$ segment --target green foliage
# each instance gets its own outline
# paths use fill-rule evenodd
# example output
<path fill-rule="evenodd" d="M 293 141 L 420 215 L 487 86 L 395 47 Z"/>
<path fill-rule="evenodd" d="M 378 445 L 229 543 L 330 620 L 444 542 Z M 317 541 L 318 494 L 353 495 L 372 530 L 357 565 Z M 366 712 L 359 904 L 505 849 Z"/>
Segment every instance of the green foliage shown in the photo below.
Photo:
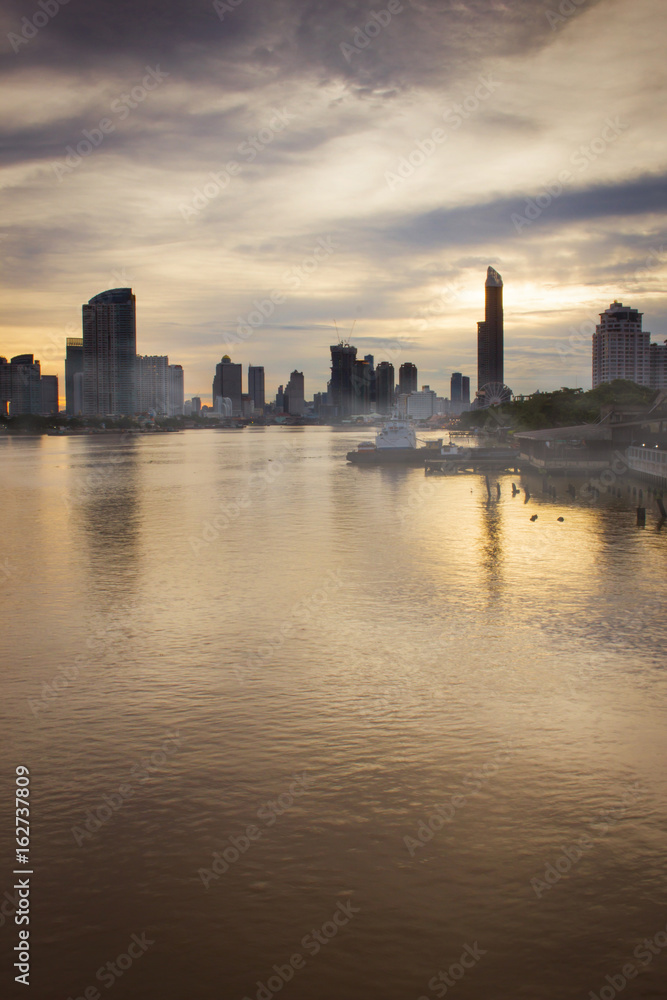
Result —
<path fill-rule="evenodd" d="M 474 410 L 461 416 L 461 426 L 466 429 L 476 427 L 489 430 L 504 427 L 514 430 L 534 430 L 591 423 L 598 419 L 602 407 L 606 405 L 637 405 L 648 406 L 655 396 L 655 391 L 626 380 L 618 379 L 586 392 L 580 389 L 562 388 L 553 392 L 544 393 L 538 392 L 524 400 L 517 400 L 504 405 L 483 410 Z"/>

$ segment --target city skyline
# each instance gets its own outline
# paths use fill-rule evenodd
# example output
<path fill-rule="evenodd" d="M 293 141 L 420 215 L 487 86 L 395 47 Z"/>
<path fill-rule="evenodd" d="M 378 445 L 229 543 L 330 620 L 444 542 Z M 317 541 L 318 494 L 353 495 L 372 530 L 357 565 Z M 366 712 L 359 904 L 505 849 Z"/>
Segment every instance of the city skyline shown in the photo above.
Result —
<path fill-rule="evenodd" d="M 400 344 L 394 366 L 412 359 L 427 384 L 444 386 L 452 371 L 474 372 L 479 272 L 490 264 L 505 276 L 506 382 L 517 392 L 591 384 L 587 343 L 564 355 L 557 350 L 613 299 L 632 302 L 656 337 L 667 328 L 664 153 L 658 141 L 662 63 L 655 46 L 665 9 L 655 1 L 590 0 L 565 14 L 535 2 L 401 5 L 383 29 L 356 48 L 373 9 L 367 4 L 323 4 L 314 22 L 305 4 L 284 0 L 269 13 L 243 2 L 220 17 L 210 2 L 170 14 L 169 2 L 154 18 L 148 41 L 129 7 L 123 32 L 101 29 L 110 10 L 101 2 L 83 23 L 65 7 L 29 40 L 21 35 L 22 8 L 8 4 L 5 73 L 14 96 L 5 118 L 2 254 L 3 354 L 31 352 L 64 383 L 63 351 L 53 346 L 79 334 L 77 308 L 95 288 L 132 286 L 140 303 L 137 319 L 144 353 L 178 355 L 186 373 L 187 396 L 207 393 L 210 362 L 226 353 L 264 366 L 271 386 L 286 382 L 291 364 L 303 369 L 307 386 L 326 384 L 328 346 L 353 327 L 360 356 Z M 643 83 L 629 89 L 623 81 L 628 76 Z"/>

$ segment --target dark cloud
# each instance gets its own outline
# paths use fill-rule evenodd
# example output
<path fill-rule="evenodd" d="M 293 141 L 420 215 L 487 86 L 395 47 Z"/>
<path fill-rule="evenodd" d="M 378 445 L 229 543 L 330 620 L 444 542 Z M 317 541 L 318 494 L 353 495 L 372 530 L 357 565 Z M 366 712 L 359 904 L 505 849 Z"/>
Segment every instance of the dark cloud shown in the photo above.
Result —
<path fill-rule="evenodd" d="M 475 68 L 478 61 L 528 51 L 554 39 L 547 16 L 548 4 L 529 0 L 502 3 L 497 0 L 402 0 L 401 8 L 384 27 L 379 25 L 376 14 L 385 22 L 387 5 L 380 0 L 243 0 L 220 18 L 210 0 L 196 0 L 185 5 L 178 0 L 102 0 L 93 4 L 69 2 L 27 43 L 8 53 L 7 69 L 46 65 L 87 76 L 92 82 L 122 66 L 159 62 L 169 71 L 187 78 L 229 82 L 242 89 L 273 79 L 311 74 L 320 78 L 342 78 L 362 88 L 403 87 L 449 81 Z M 22 0 L 9 0 L 5 15 L 9 30 L 20 36 L 28 8 Z M 587 10 L 606 0 L 588 0 Z"/>

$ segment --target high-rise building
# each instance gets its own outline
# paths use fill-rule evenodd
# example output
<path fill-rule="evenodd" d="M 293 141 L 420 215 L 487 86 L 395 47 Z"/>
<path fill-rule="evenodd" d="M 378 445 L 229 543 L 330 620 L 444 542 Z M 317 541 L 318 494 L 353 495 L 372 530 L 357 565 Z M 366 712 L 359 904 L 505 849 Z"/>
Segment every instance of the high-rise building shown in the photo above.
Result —
<path fill-rule="evenodd" d="M 42 375 L 40 380 L 41 390 L 41 414 L 47 416 L 59 413 L 59 400 L 58 377 L 55 375 Z"/>
<path fill-rule="evenodd" d="M 399 395 L 410 394 L 417 391 L 418 381 L 418 372 L 417 367 L 413 364 L 407 362 L 400 366 L 399 373 Z"/>
<path fill-rule="evenodd" d="M 130 288 L 120 288 L 106 291 L 95 296 L 83 307 L 84 415 L 118 416 L 135 414 L 137 408 L 136 389 L 136 299 Z"/>
<path fill-rule="evenodd" d="M 601 321 L 593 335 L 592 380 L 593 388 L 616 379 L 626 379 L 643 386 L 650 386 L 651 379 L 650 333 L 642 330 L 642 313 L 615 301 L 600 317 Z"/>
<path fill-rule="evenodd" d="M 378 413 L 385 414 L 390 414 L 394 406 L 395 388 L 395 375 L 394 366 L 389 362 L 383 361 L 378 364 L 375 374 L 376 396 L 376 408 Z"/>
<path fill-rule="evenodd" d="M 0 412 L 5 415 L 15 416 L 28 414 L 37 415 L 43 413 L 40 362 L 31 355 L 14 356 L 9 363 L 6 358 L 0 358 Z"/>
<path fill-rule="evenodd" d="M 83 338 L 66 338 L 65 378 L 66 400 L 66 414 L 70 416 L 79 415 L 82 411 L 83 404 L 81 399 L 77 399 L 78 409 L 75 405 L 75 378 L 77 374 L 83 375 L 84 366 L 83 349 Z"/>
<path fill-rule="evenodd" d="M 275 399 L 275 407 L 277 413 L 283 413 L 285 408 L 285 397 L 284 388 L 282 384 L 278 388 Z"/>
<path fill-rule="evenodd" d="M 137 411 L 141 413 L 152 413 L 160 416 L 169 415 L 169 360 L 167 356 L 137 356 Z"/>
<path fill-rule="evenodd" d="M 456 415 L 468 409 L 470 404 L 470 378 L 460 373 L 456 372 L 451 375 L 450 388 L 451 412 Z"/>
<path fill-rule="evenodd" d="M 485 321 L 478 323 L 478 393 L 486 386 L 495 383 L 504 384 L 504 323 L 503 300 L 503 282 L 501 276 L 492 266 L 488 268 L 485 290 Z"/>
<path fill-rule="evenodd" d="M 367 359 L 362 360 L 356 359 L 354 363 L 353 372 L 353 388 L 354 394 L 353 413 L 358 414 L 364 414 L 370 412 L 371 406 L 372 384 L 374 380 L 374 374 L 371 365 Z"/>
<path fill-rule="evenodd" d="M 650 344 L 650 387 L 654 389 L 667 389 L 667 340 L 662 344 Z"/>
<path fill-rule="evenodd" d="M 331 355 L 331 378 L 329 384 L 329 403 L 336 408 L 336 415 L 340 418 L 349 417 L 354 411 L 354 406 L 356 401 L 353 380 L 354 365 L 356 360 L 357 348 L 342 342 L 330 347 Z"/>
<path fill-rule="evenodd" d="M 228 355 L 225 355 L 217 366 L 212 390 L 214 409 L 216 398 L 229 398 L 232 402 L 232 416 L 241 416 L 242 412 L 242 365 L 233 363 Z"/>
<path fill-rule="evenodd" d="M 416 391 L 407 396 L 406 405 L 406 410 L 407 416 L 423 420 L 428 419 L 436 413 L 436 402 L 437 394 L 426 384 L 420 392 Z"/>
<path fill-rule="evenodd" d="M 249 365 L 248 370 L 248 394 L 252 397 L 254 410 L 264 413 L 265 405 L 265 371 L 263 366 L 257 366 Z"/>
<path fill-rule="evenodd" d="M 183 415 L 184 409 L 184 373 L 181 365 L 168 365 L 168 392 L 167 403 L 168 407 L 167 412 L 167 416 L 179 416 Z"/>
<path fill-rule="evenodd" d="M 301 416 L 305 413 L 304 390 L 304 374 L 295 370 L 291 374 L 290 379 L 285 388 L 284 395 L 284 410 L 291 415 L 297 416 Z"/>
<path fill-rule="evenodd" d="M 192 405 L 192 415 L 200 415 L 202 409 L 201 398 L 197 396 L 193 396 L 191 401 Z"/>

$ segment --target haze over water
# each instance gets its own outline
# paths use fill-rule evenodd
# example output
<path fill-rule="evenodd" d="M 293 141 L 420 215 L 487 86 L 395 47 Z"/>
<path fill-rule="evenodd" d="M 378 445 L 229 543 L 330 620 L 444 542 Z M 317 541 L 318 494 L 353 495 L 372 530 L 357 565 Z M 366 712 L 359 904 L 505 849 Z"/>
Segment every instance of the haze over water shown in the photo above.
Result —
<path fill-rule="evenodd" d="M 447 992 L 457 998 L 560 1000 L 596 995 L 630 961 L 640 969 L 623 994 L 639 1000 L 664 996 L 667 949 L 643 965 L 632 952 L 667 926 L 665 859 L 665 534 L 635 528 L 635 502 L 621 479 L 622 499 L 547 499 L 537 479 L 501 475 L 501 498 L 489 501 L 483 476 L 426 479 L 421 470 L 352 468 L 344 457 L 361 437 L 320 428 L 260 430 L 2 440 L 4 692 L 5 777 L 20 763 L 31 768 L 34 867 L 31 936 L 34 1000 L 68 1000 L 101 983 L 96 971 L 126 951 L 134 933 L 153 942 L 113 985 L 112 1000 L 235 1000 L 250 997 L 298 952 L 303 964 L 277 993 L 286 1000 L 413 1000 L 438 996 L 428 981 L 459 962 L 466 945 L 482 955 Z M 591 845 L 538 897 L 532 884 L 583 838 Z M 133 792 L 95 832 L 72 833 L 123 786 Z M 243 841 L 249 825 L 261 834 L 215 878 L 213 855 Z M 415 838 L 439 806 L 454 814 L 422 845 Z M 6 918 L 0 931 L 8 952 L 15 943 L 14 922 Z M 511 479 L 531 488 L 531 502 L 511 495 Z M 314 954 L 312 931 L 337 927 Z M 9 782 L 5 781 L 2 830 L 8 831 Z M 13 885 L 7 863 L 1 892 Z"/>

